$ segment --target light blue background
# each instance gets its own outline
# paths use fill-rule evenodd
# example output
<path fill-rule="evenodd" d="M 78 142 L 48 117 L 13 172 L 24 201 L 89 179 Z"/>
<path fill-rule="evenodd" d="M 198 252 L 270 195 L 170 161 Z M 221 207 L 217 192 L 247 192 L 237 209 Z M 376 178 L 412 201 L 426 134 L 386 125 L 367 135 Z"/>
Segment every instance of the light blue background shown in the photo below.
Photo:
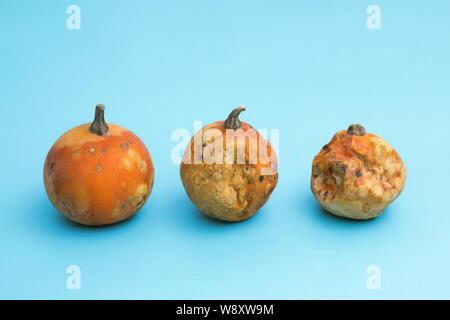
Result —
<path fill-rule="evenodd" d="M 449 210 L 450 66 L 450 1 L 130 1 L 4 1 L 0 2 L 0 46 L 1 166 L 0 298 L 57 298 L 70 299 L 95 298 L 204 299 L 221 298 L 288 299 L 325 298 L 387 299 L 396 298 L 450 298 L 450 214 Z M 106 120 L 132 130 L 146 143 L 154 161 L 157 177 L 149 201 L 133 219 L 110 227 L 88 228 L 69 222 L 53 208 L 46 195 L 42 177 L 43 165 L 47 152 L 60 134 L 77 125 L 91 121 L 96 103 L 107 105 Z M 241 118 L 258 129 L 280 129 L 279 182 L 269 201 L 253 218 L 239 224 L 220 223 L 202 216 L 189 201 L 181 184 L 178 165 L 171 163 L 171 133 L 178 128 L 193 130 L 193 120 L 202 120 L 204 124 L 223 119 L 238 104 L 248 105 Z M 399 152 L 409 170 L 405 190 L 380 218 L 366 222 L 355 222 L 334 217 L 322 211 L 311 194 L 309 184 L 312 158 L 334 133 L 357 121 L 369 131 L 383 137 Z M 66 289 L 66 267 L 73 264 L 82 267 L 81 291 Z M 366 267 L 378 264 L 382 273 L 382 290 L 366 289 Z M 66 8 L 73 3 L 81 7 L 81 30 L 66 29 Z M 368 30 L 366 8 L 373 3 L 381 7 L 382 30 Z"/>

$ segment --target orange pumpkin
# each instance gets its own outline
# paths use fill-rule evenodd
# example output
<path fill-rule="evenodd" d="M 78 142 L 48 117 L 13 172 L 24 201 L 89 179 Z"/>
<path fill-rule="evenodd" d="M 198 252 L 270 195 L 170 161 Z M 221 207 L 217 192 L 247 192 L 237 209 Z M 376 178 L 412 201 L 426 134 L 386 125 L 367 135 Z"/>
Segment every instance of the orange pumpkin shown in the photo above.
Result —
<path fill-rule="evenodd" d="M 266 140 L 249 124 L 239 120 L 238 115 L 246 108 L 242 106 L 231 112 L 227 120 L 214 122 L 204 127 L 193 136 L 185 151 L 180 168 L 180 174 L 182 182 L 188 196 L 197 208 L 206 215 L 223 221 L 242 221 L 252 216 L 266 203 L 277 184 L 278 178 L 278 162 L 276 154 L 270 143 Z M 227 150 L 231 151 L 227 156 Z M 253 139 L 254 143 L 249 140 Z"/>
<path fill-rule="evenodd" d="M 362 125 L 354 124 L 346 130 L 342 130 L 335 134 L 331 141 L 316 155 L 313 161 L 311 180 L 311 189 L 316 199 L 324 209 L 338 216 L 361 220 L 374 218 L 380 215 L 387 207 L 393 201 L 399 196 L 406 182 L 407 170 L 399 155 L 385 140 L 375 134 L 367 133 Z"/>
<path fill-rule="evenodd" d="M 133 215 L 144 205 L 152 190 L 154 178 L 154 168 L 149 152 L 141 140 L 130 131 L 113 124 L 107 124 L 104 119 L 104 105 L 96 105 L 95 122 L 78 126 L 65 133 L 57 140 L 48 153 L 44 166 L 44 182 L 47 194 L 54 207 L 66 217 L 81 224 L 90 225 L 102 225 L 115 223 L 128 218 Z"/>

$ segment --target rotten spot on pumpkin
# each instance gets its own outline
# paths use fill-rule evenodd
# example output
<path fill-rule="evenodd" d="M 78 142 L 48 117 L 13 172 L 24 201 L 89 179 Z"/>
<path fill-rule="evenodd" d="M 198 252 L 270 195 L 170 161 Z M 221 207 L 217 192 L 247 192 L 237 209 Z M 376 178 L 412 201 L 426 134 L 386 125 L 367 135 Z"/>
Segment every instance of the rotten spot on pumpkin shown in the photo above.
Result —
<path fill-rule="evenodd" d="M 132 165 L 129 158 L 128 157 L 124 157 L 124 159 L 123 157 L 119 163 L 119 167 L 128 171 L 131 171 L 132 169 Z"/>
<path fill-rule="evenodd" d="M 316 165 L 315 164 L 312 168 L 312 174 L 316 176 L 320 174 L 321 172 L 320 168 Z"/>
<path fill-rule="evenodd" d="M 259 176 L 259 180 L 261 183 L 264 179 L 264 176 L 260 175 L 262 176 Z"/>
<path fill-rule="evenodd" d="M 113 208 L 112 217 L 114 218 L 118 218 L 120 215 L 120 210 L 119 208 L 115 208 L 114 210 Z"/>
<path fill-rule="evenodd" d="M 127 141 L 121 144 L 119 144 L 121 148 L 122 147 L 124 150 L 128 151 L 129 148 L 131 144 L 129 141 Z"/>
<path fill-rule="evenodd" d="M 329 146 L 328 145 L 324 145 L 323 148 L 324 151 L 328 150 Z"/>
<path fill-rule="evenodd" d="M 78 148 L 74 148 L 76 149 L 73 149 L 72 156 L 75 160 L 76 159 L 80 156 L 81 152 L 82 151 Z"/>
<path fill-rule="evenodd" d="M 145 174 L 147 171 L 147 165 L 146 161 L 143 160 L 138 162 L 138 167 L 139 167 L 141 172 Z"/>
<path fill-rule="evenodd" d="M 146 198 L 146 195 L 144 194 L 140 196 L 139 195 L 139 199 L 138 197 L 136 204 L 135 202 L 135 207 L 137 207 L 138 208 L 142 206 Z"/>
<path fill-rule="evenodd" d="M 50 169 L 53 169 L 54 165 L 54 164 L 53 160 L 50 165 Z"/>
<path fill-rule="evenodd" d="M 341 161 L 338 161 L 336 164 L 336 173 L 338 173 L 340 175 L 345 175 L 346 168 L 345 164 Z"/>
<path fill-rule="evenodd" d="M 132 196 L 128 196 L 127 200 L 120 206 L 122 207 L 120 208 L 125 209 L 132 200 Z"/>
<path fill-rule="evenodd" d="M 143 199 L 136 203 L 136 207 L 140 207 L 143 203 L 145 199 L 145 196 L 144 199 Z"/>
<path fill-rule="evenodd" d="M 358 170 L 357 169 L 356 174 L 357 177 L 361 177 L 362 175 L 360 171 Z"/>

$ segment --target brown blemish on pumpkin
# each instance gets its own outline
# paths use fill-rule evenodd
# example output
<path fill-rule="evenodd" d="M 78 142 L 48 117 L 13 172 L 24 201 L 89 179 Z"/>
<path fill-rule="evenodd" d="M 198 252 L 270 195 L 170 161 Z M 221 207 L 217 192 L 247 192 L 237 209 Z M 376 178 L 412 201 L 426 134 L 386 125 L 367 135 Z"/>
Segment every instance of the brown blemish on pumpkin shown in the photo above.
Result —
<path fill-rule="evenodd" d="M 138 162 L 138 165 L 142 173 L 146 173 L 147 169 L 147 165 L 146 161 L 142 160 Z"/>
<path fill-rule="evenodd" d="M 78 159 L 80 157 L 81 153 L 81 152 L 80 148 L 75 148 L 74 150 L 73 148 L 72 158 L 74 159 Z"/>
<path fill-rule="evenodd" d="M 121 213 L 119 208 L 114 208 L 112 212 L 112 218 L 117 219 L 119 216 L 120 218 L 120 213 Z"/>
<path fill-rule="evenodd" d="M 130 161 L 129 157 L 123 157 L 119 163 L 119 168 L 124 169 L 128 171 L 131 171 L 132 169 L 131 161 Z"/>
<path fill-rule="evenodd" d="M 124 150 L 128 151 L 131 144 L 129 141 L 127 141 L 121 144 L 120 145 Z"/>
<path fill-rule="evenodd" d="M 342 161 L 338 161 L 336 164 L 336 173 L 342 176 L 344 176 L 346 171 L 346 166 Z"/>
<path fill-rule="evenodd" d="M 132 200 L 132 196 L 128 196 L 126 201 L 124 201 L 121 207 L 123 209 L 125 209 L 129 204 Z"/>
<path fill-rule="evenodd" d="M 313 166 L 312 170 L 312 174 L 315 175 L 319 175 L 321 172 L 320 168 L 317 166 Z"/>

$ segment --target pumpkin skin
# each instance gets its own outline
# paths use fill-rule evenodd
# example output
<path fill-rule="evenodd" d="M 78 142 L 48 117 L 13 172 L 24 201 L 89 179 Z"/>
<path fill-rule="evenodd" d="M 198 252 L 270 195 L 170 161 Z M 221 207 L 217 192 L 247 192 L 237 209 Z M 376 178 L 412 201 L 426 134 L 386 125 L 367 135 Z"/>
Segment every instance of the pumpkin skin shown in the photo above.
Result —
<path fill-rule="evenodd" d="M 130 131 L 113 124 L 108 124 L 109 131 L 101 135 L 90 132 L 90 124 L 83 124 L 68 131 L 57 140 L 48 153 L 44 166 L 44 183 L 47 194 L 52 204 L 58 211 L 71 220 L 87 225 L 102 225 L 115 223 L 128 218 L 135 214 L 144 204 L 148 198 L 152 190 L 154 178 L 154 170 L 152 160 L 148 151 L 142 141 Z"/>
<path fill-rule="evenodd" d="M 312 167 L 311 186 L 312 193 L 321 206 L 326 210 L 336 215 L 348 218 L 361 220 L 374 218 L 380 215 L 387 207 L 393 201 L 398 197 L 405 185 L 407 173 L 406 167 L 397 153 L 386 141 L 377 135 L 368 133 L 360 125 L 361 135 L 349 134 L 353 129 L 358 130 L 358 125 L 351 125 L 348 130 L 343 130 L 336 133 L 332 139 L 314 158 Z"/>
<path fill-rule="evenodd" d="M 180 174 L 183 185 L 188 196 L 192 202 L 201 212 L 210 217 L 221 220 L 233 222 L 245 220 L 252 216 L 266 203 L 277 184 L 278 178 L 278 162 L 276 154 L 270 143 L 261 136 L 247 123 L 241 121 L 241 128 L 235 131 L 234 148 L 234 156 L 236 161 L 237 145 L 245 145 L 245 163 L 227 163 L 225 154 L 226 146 L 226 128 L 223 121 L 218 121 L 205 126 L 193 136 L 185 150 L 180 168 Z M 196 165 L 195 161 L 194 142 L 201 141 L 203 148 L 208 148 L 215 138 L 209 138 L 203 139 L 203 134 L 211 130 L 216 130 L 222 134 L 224 145 L 222 163 L 209 163 L 202 157 Z M 245 143 L 246 139 L 245 133 L 250 129 L 254 130 L 257 138 L 267 145 L 267 153 L 258 156 L 256 161 L 250 159 L 250 155 L 257 154 L 257 144 Z"/>

